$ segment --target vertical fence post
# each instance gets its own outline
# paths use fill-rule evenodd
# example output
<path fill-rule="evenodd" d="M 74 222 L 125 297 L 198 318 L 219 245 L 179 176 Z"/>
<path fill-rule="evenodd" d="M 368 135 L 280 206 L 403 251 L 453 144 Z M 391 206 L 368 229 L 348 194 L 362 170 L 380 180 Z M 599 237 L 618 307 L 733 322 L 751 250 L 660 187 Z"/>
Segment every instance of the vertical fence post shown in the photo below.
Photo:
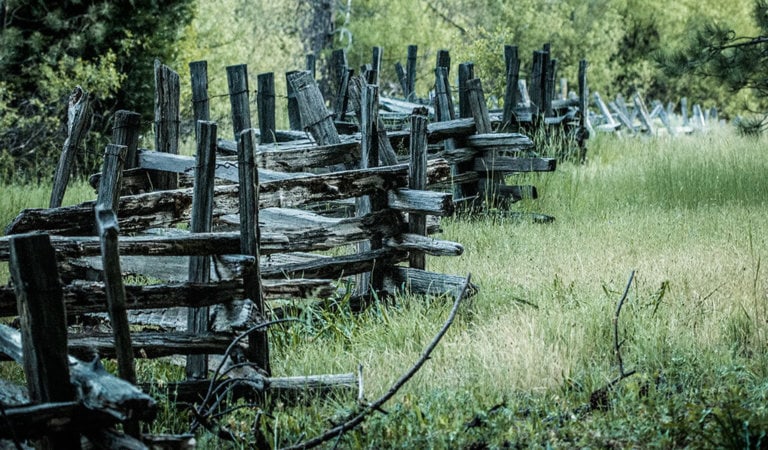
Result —
<path fill-rule="evenodd" d="M 308 53 L 305 57 L 305 70 L 309 71 L 313 79 L 316 79 L 316 57 L 314 53 Z"/>
<path fill-rule="evenodd" d="M 407 90 L 406 95 L 406 100 L 412 101 L 416 100 L 415 87 L 418 46 L 409 44 L 407 52 L 406 81 L 406 86 Z"/>
<path fill-rule="evenodd" d="M 446 67 L 439 66 L 435 70 L 435 115 L 437 121 L 447 121 L 453 118 L 451 107 L 449 87 L 446 83 L 447 82 Z M 452 188 L 454 200 L 458 200 L 464 197 L 462 186 L 454 182 Z M 456 144 L 454 138 L 450 138 L 443 141 L 445 150 L 452 150 L 456 148 Z M 460 174 L 456 163 L 451 163 L 451 176 L 455 177 Z"/>
<path fill-rule="evenodd" d="M 155 143 L 157 151 L 173 154 L 179 154 L 180 104 L 180 79 L 178 74 L 167 66 L 161 64 L 159 60 L 155 60 Z M 178 177 L 176 173 L 166 172 L 156 172 L 153 177 L 153 184 L 156 190 L 169 190 L 178 188 Z"/>
<path fill-rule="evenodd" d="M 468 81 L 468 96 L 470 112 L 475 121 L 477 133 L 482 134 L 492 133 L 492 128 L 490 118 L 485 99 L 481 80 L 476 78 Z M 480 176 L 477 187 L 464 185 L 464 196 L 470 196 L 475 195 L 479 192 L 493 205 L 496 200 L 497 190 L 497 185 L 504 182 L 502 174 L 491 171 L 488 173 L 479 173 Z M 474 166 L 474 161 L 470 161 L 459 165 L 459 170 L 471 170 Z"/>
<path fill-rule="evenodd" d="M 117 211 L 119 202 L 122 178 L 122 172 L 127 151 L 126 145 L 107 144 L 104 154 L 104 159 L 102 167 L 102 175 L 99 182 L 96 205 L 101 205 L 113 211 Z"/>
<path fill-rule="evenodd" d="M 553 113 L 552 106 L 552 102 L 554 97 L 557 67 L 557 59 L 554 58 L 549 59 L 544 86 L 545 86 L 544 98 L 545 117 L 551 117 Z"/>
<path fill-rule="evenodd" d="M 587 60 L 583 59 L 579 62 L 578 78 L 579 100 L 579 130 L 577 136 L 577 142 L 579 149 L 579 160 L 584 161 L 586 157 L 587 147 L 586 143 L 591 133 L 591 126 L 589 120 L 589 114 L 588 105 L 589 93 L 587 79 L 587 71 L 588 65 Z"/>
<path fill-rule="evenodd" d="M 10 259 L 10 271 L 14 286 L 21 326 L 21 336 L 23 355 L 23 367 L 31 400 L 37 403 L 62 402 L 75 400 L 75 391 L 70 382 L 67 341 L 66 317 L 61 286 L 59 280 L 55 253 L 47 234 L 28 234 L 11 237 L 9 241 Z M 57 449 L 80 448 L 80 437 L 76 434 L 63 433 L 43 439 L 42 448 Z"/>
<path fill-rule="evenodd" d="M 378 85 L 364 85 L 361 94 L 361 156 L 360 169 L 379 167 L 378 124 Z M 387 192 L 379 192 L 358 198 L 356 214 L 361 217 L 369 213 L 386 208 L 388 200 Z M 374 293 L 383 289 L 383 269 L 376 266 L 370 275 L 365 274 L 359 277 L 358 288 L 359 293 L 367 292 L 369 287 Z M 382 248 L 381 238 L 375 239 L 361 243 L 358 247 L 358 251 L 362 252 L 372 249 L 378 249 Z"/>
<path fill-rule="evenodd" d="M 257 76 L 257 106 L 260 136 L 260 144 L 276 143 L 275 133 L 276 129 L 275 110 L 275 96 L 274 73 L 262 73 Z"/>
<path fill-rule="evenodd" d="M 506 80 L 502 121 L 501 130 L 512 130 L 517 128 L 517 120 L 515 116 L 515 111 L 519 98 L 518 94 L 520 89 L 518 85 L 519 79 L 520 61 L 518 55 L 518 46 L 505 45 L 504 51 L 505 55 Z"/>
<path fill-rule="evenodd" d="M 69 97 L 68 110 L 67 138 L 66 138 L 55 174 L 49 205 L 50 208 L 60 207 L 63 199 L 70 176 L 73 169 L 79 144 L 83 136 L 87 131 L 87 124 L 91 115 L 89 105 L 88 93 L 79 86 L 77 86 Z"/>
<path fill-rule="evenodd" d="M 415 108 L 411 117 L 410 147 L 409 188 L 416 190 L 425 190 L 427 182 L 427 150 L 428 146 L 427 137 L 428 111 L 424 108 Z M 427 235 L 427 230 L 426 215 L 413 213 L 409 213 L 409 232 L 420 235 Z M 409 263 L 410 267 L 423 270 L 426 268 L 426 258 L 424 252 L 411 251 L 409 257 Z"/>
<path fill-rule="evenodd" d="M 439 109 L 448 112 L 448 116 L 440 119 L 440 121 L 447 120 L 451 120 L 455 118 L 455 112 L 450 87 L 449 77 L 451 60 L 449 50 L 439 50 L 437 55 L 436 70 L 436 78 L 442 78 L 442 80 L 436 80 L 436 84 L 435 88 L 436 92 L 436 102 L 440 101 L 445 102 L 445 105 L 440 105 Z M 436 104 L 436 110 L 439 108 Z"/>
<path fill-rule="evenodd" d="M 260 252 L 259 244 L 260 240 L 260 230 L 258 222 L 259 208 L 259 188 L 258 173 L 255 163 L 254 151 L 257 145 L 255 130 L 249 129 L 242 132 L 238 142 L 239 203 L 239 208 L 241 239 L 241 252 L 245 255 L 255 256 L 256 263 L 244 269 L 243 278 L 245 297 L 253 302 L 262 320 L 266 320 L 266 313 L 262 289 L 259 260 Z M 269 357 L 269 349 L 267 337 L 267 331 L 262 329 L 254 332 L 249 336 L 248 359 L 256 364 L 268 374 L 271 372 Z"/>
<path fill-rule="evenodd" d="M 469 107 L 468 81 L 474 78 L 474 64 L 470 62 L 459 64 L 459 118 L 467 118 L 472 117 L 470 106 Z"/>
<path fill-rule="evenodd" d="M 383 54 L 383 48 L 379 46 L 374 46 L 372 50 L 372 79 L 368 81 L 372 84 L 379 85 L 380 74 L 381 70 L 381 65 Z"/>
<path fill-rule="evenodd" d="M 112 144 L 125 145 L 127 148 L 123 169 L 130 169 L 138 167 L 138 143 L 141 120 L 141 115 L 135 112 L 124 110 L 120 110 L 115 113 L 115 118 L 112 137 Z"/>
<path fill-rule="evenodd" d="M 202 61 L 196 61 L 189 64 L 191 80 L 192 94 L 193 120 L 193 124 L 195 124 L 195 133 L 199 132 L 196 124 L 200 121 L 210 121 L 210 102 L 208 94 L 208 84 L 207 61 Z M 196 139 L 200 138 L 196 133 Z"/>
<path fill-rule="evenodd" d="M 247 70 L 247 66 L 243 64 L 239 65 L 229 66 L 226 69 L 227 74 L 228 88 L 235 141 L 239 141 L 242 131 L 251 128 L 251 121 L 249 105 L 249 96 Z"/>
<path fill-rule="evenodd" d="M 195 176 L 190 229 L 191 233 L 210 232 L 212 227 L 213 198 L 215 175 L 215 159 L 217 135 L 217 126 L 214 122 L 199 121 L 196 126 L 198 139 L 197 144 L 197 163 L 195 169 Z M 210 256 L 191 256 L 189 262 L 189 282 L 206 283 L 210 281 Z M 209 307 L 189 308 L 187 319 L 187 328 L 190 333 L 199 334 L 208 332 L 208 321 Z M 187 355 L 186 373 L 187 379 L 206 379 L 208 371 L 207 355 Z"/>
<path fill-rule="evenodd" d="M 533 60 L 529 88 L 529 94 L 531 102 L 531 110 L 534 123 L 537 121 L 539 116 L 542 112 L 543 103 L 544 99 L 542 97 L 542 77 L 545 71 L 544 62 L 545 56 L 545 52 L 537 50 L 533 52 Z"/>

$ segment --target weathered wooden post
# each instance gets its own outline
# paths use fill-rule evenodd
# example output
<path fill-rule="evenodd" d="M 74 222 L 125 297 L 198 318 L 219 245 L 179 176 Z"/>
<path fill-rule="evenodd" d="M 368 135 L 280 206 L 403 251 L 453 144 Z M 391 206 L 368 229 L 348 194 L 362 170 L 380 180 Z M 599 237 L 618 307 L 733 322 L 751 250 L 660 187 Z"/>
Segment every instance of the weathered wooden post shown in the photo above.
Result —
<path fill-rule="evenodd" d="M 474 118 L 477 134 L 489 134 L 493 132 L 481 81 L 479 78 L 468 80 L 468 102 L 471 115 Z M 463 185 L 463 193 L 466 197 L 477 195 L 479 191 L 493 204 L 497 194 L 496 187 L 499 183 L 503 184 L 503 175 L 493 171 L 480 174 L 480 178 L 476 187 L 467 185 Z M 469 161 L 458 166 L 461 171 L 471 171 L 475 161 Z"/>
<path fill-rule="evenodd" d="M 361 92 L 361 154 L 360 169 L 366 169 L 379 166 L 378 125 L 378 86 L 369 84 L 364 86 Z M 371 195 L 358 198 L 356 215 L 360 217 L 370 213 L 386 208 L 388 202 L 387 193 L 382 191 Z M 363 274 L 358 280 L 358 293 L 361 294 L 371 289 L 374 293 L 383 289 L 384 273 L 381 267 L 375 267 L 371 274 Z M 379 249 L 383 246 L 381 238 L 374 238 L 367 242 L 363 242 L 358 245 L 358 251 L 362 252 Z"/>
<path fill-rule="evenodd" d="M 198 121 L 197 126 L 197 163 L 195 169 L 195 177 L 190 229 L 191 233 L 211 232 L 212 224 L 213 201 L 215 174 L 215 155 L 217 147 L 217 125 L 213 122 Z M 210 256 L 191 256 L 189 262 L 189 282 L 208 283 L 210 279 Z M 208 323 L 209 307 L 189 308 L 187 319 L 187 330 L 193 334 L 208 333 Z M 206 379 L 208 371 L 207 355 L 187 355 L 186 372 L 187 379 Z"/>
<path fill-rule="evenodd" d="M 180 107 L 180 79 L 177 73 L 156 59 L 155 64 L 155 145 L 156 151 L 177 155 L 179 151 Z M 155 190 L 170 190 L 178 188 L 178 177 L 176 173 L 168 172 L 155 172 L 152 177 Z"/>
<path fill-rule="evenodd" d="M 249 105 L 249 93 L 248 84 L 247 65 L 243 64 L 239 65 L 229 66 L 226 69 L 227 74 L 228 88 L 235 141 L 239 141 L 242 131 L 251 128 L 251 121 Z"/>
<path fill-rule="evenodd" d="M 427 178 L 427 150 L 428 146 L 427 137 L 428 111 L 424 108 L 418 108 L 413 111 L 411 118 L 411 127 L 409 148 L 410 156 L 409 179 L 409 188 L 416 190 L 426 190 Z M 409 213 L 409 232 L 415 234 L 426 236 L 427 232 L 426 214 Z M 414 251 L 409 252 L 409 267 L 424 270 L 426 267 L 426 258 L 424 252 Z"/>
<path fill-rule="evenodd" d="M 302 130 L 299 107 L 294 86 L 290 81 L 291 76 L 299 71 L 290 71 L 285 73 L 286 81 L 286 87 L 287 105 L 289 125 L 289 130 Z"/>
<path fill-rule="evenodd" d="M 309 131 L 319 145 L 336 144 L 341 142 L 340 138 L 333 122 L 333 116 L 327 109 L 317 84 L 308 72 L 297 72 L 289 76 L 289 82 L 293 85 L 299 107 L 302 125 L 302 128 Z"/>
<path fill-rule="evenodd" d="M 557 58 L 550 58 L 548 62 L 546 77 L 544 84 L 545 88 L 544 95 L 544 99 L 545 117 L 551 117 L 553 113 L 552 104 L 554 96 L 557 71 Z"/>
<path fill-rule="evenodd" d="M 138 166 L 138 145 L 141 117 L 140 113 L 124 110 L 120 110 L 115 113 L 115 119 L 113 128 L 112 143 L 119 145 L 125 145 L 127 148 L 123 169 L 131 169 Z"/>
<path fill-rule="evenodd" d="M 579 120 L 579 130 L 577 136 L 577 141 L 579 149 L 579 160 L 584 161 L 586 157 L 587 147 L 586 143 L 588 139 L 593 132 L 589 119 L 589 111 L 588 106 L 589 90 L 587 80 L 587 72 L 588 64 L 587 60 L 583 59 L 579 63 L 578 75 L 579 103 L 579 109 L 580 113 Z"/>
<path fill-rule="evenodd" d="M 200 121 L 210 121 L 210 104 L 208 92 L 208 84 L 207 61 L 196 61 L 189 64 L 191 80 L 192 93 L 193 123 L 196 124 Z M 195 125 L 195 132 L 198 133 L 198 127 Z M 196 139 L 200 138 L 196 133 Z"/>
<path fill-rule="evenodd" d="M 505 92 L 503 110 L 501 129 L 505 131 L 512 130 L 517 128 L 517 119 L 515 113 L 515 109 L 519 99 L 518 93 L 520 89 L 518 85 L 519 79 L 520 61 L 518 55 L 518 46 L 505 45 L 504 50 L 505 56 L 506 78 Z"/>
<path fill-rule="evenodd" d="M 418 46 L 409 44 L 407 52 L 406 81 L 407 81 L 406 86 L 407 89 L 406 100 L 413 102 L 416 98 L 415 88 L 417 61 Z"/>
<path fill-rule="evenodd" d="M 104 206 L 104 208 L 117 211 L 119 201 L 124 163 L 127 152 L 127 147 L 123 145 L 107 144 L 104 154 L 104 159 L 102 167 L 102 175 L 99 181 L 99 185 L 96 204 Z"/>
<path fill-rule="evenodd" d="M 309 71 L 313 79 L 316 79 L 316 57 L 314 53 L 309 53 L 305 55 L 305 70 Z"/>
<path fill-rule="evenodd" d="M 687 97 L 682 97 L 680 101 L 681 105 L 682 124 L 684 127 L 689 125 L 688 103 L 688 101 Z"/>
<path fill-rule="evenodd" d="M 448 116 L 443 117 L 438 121 L 451 120 L 455 118 L 455 111 L 452 97 L 450 89 L 449 75 L 450 71 L 450 54 L 448 50 L 439 50 L 437 54 L 436 71 L 436 78 L 440 78 L 443 80 L 436 80 L 435 93 L 435 104 L 436 114 L 438 109 L 448 112 Z M 438 105 L 439 101 L 445 102 L 445 105 Z"/>
<path fill-rule="evenodd" d="M 370 84 L 379 85 L 382 58 L 383 56 L 383 48 L 379 46 L 374 46 L 372 50 L 372 65 L 371 63 L 372 71 L 371 78 L 368 80 Z"/>
<path fill-rule="evenodd" d="M 69 364 L 67 353 L 67 338 L 66 317 L 61 286 L 59 280 L 55 253 L 47 234 L 29 234 L 11 237 L 9 242 L 10 267 L 21 325 L 21 338 L 23 353 L 23 368 L 27 382 L 30 399 L 37 403 L 47 403 L 72 401 L 76 399 L 76 393 L 70 381 Z M 80 438 L 77 434 L 64 433 L 43 439 L 41 448 L 56 449 L 80 448 Z"/>
<path fill-rule="evenodd" d="M 260 228 L 258 223 L 259 207 L 259 185 L 258 174 L 254 155 L 257 144 L 255 130 L 247 129 L 242 132 L 238 141 L 239 206 L 239 214 L 241 238 L 241 254 L 255 256 L 256 263 L 244 268 L 243 273 L 244 295 L 254 303 L 261 319 L 266 321 L 266 312 L 263 295 L 259 260 L 260 254 Z M 267 333 L 265 329 L 252 332 L 249 336 L 248 359 L 256 364 L 268 374 L 271 374 Z"/>
<path fill-rule="evenodd" d="M 257 105 L 260 136 L 260 144 L 276 143 L 275 96 L 274 73 L 264 73 L 257 76 L 258 85 L 257 86 Z"/>
<path fill-rule="evenodd" d="M 331 55 L 330 79 L 330 91 L 328 94 L 332 97 L 329 104 L 333 106 L 335 112 L 339 111 L 338 106 L 343 103 L 343 99 L 338 98 L 342 88 L 343 78 L 347 76 L 349 70 L 349 66 L 345 49 L 338 49 L 333 51 Z"/>
<path fill-rule="evenodd" d="M 533 61 L 529 86 L 529 94 L 531 102 L 531 109 L 534 125 L 545 112 L 544 105 L 545 99 L 543 81 L 546 75 L 547 59 L 547 53 L 543 51 L 538 50 L 533 52 Z"/>
<path fill-rule="evenodd" d="M 447 81 L 446 68 L 441 66 L 435 69 L 435 114 L 437 122 L 446 121 L 453 119 L 449 88 Z M 458 200 L 464 197 L 462 186 L 454 182 L 452 189 L 454 200 Z M 452 150 L 456 148 L 456 144 L 454 138 L 448 138 L 443 141 L 445 150 Z M 451 163 L 451 172 L 452 178 L 460 175 L 459 169 L 455 163 Z"/>
<path fill-rule="evenodd" d="M 60 207 L 64 196 L 69 179 L 73 169 L 76 158 L 77 150 L 81 140 L 87 131 L 87 126 L 91 114 L 89 106 L 89 102 L 88 93 L 79 86 L 76 86 L 69 98 L 68 109 L 67 137 L 64 143 L 61 156 L 55 173 L 49 206 L 51 208 Z"/>
<path fill-rule="evenodd" d="M 474 64 L 470 62 L 459 64 L 459 118 L 467 118 L 472 117 L 472 113 L 469 104 L 468 81 L 474 78 Z"/>
<path fill-rule="evenodd" d="M 397 156 L 387 135 L 386 129 L 382 119 L 377 114 L 377 130 L 379 154 L 382 162 L 386 165 L 395 165 L 398 163 Z M 349 94 L 349 107 L 355 110 L 356 117 L 359 123 L 363 123 L 362 112 L 362 92 L 367 84 L 362 76 L 357 76 L 350 79 Z"/>

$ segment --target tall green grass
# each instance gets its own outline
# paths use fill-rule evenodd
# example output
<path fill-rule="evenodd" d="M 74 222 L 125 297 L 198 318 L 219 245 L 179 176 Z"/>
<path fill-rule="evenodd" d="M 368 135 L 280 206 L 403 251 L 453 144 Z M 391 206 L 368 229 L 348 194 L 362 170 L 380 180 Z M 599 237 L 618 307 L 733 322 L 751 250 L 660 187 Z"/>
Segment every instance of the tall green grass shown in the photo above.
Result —
<path fill-rule="evenodd" d="M 429 270 L 462 275 L 470 272 L 481 293 L 464 304 L 458 318 L 430 360 L 390 403 L 361 427 L 337 441 L 342 448 L 456 448 L 472 446 L 666 448 L 754 447 L 768 425 L 766 377 L 768 373 L 768 286 L 765 281 L 768 220 L 765 139 L 743 138 L 722 129 L 707 134 L 669 139 L 598 137 L 591 142 L 587 164 L 560 163 L 557 172 L 514 177 L 513 183 L 537 185 L 541 198 L 513 205 L 513 210 L 555 215 L 555 223 L 541 224 L 500 211 L 443 220 L 443 238 L 463 243 L 466 252 L 457 258 L 428 258 Z M 367 399 L 375 399 L 412 365 L 447 316 L 449 300 L 401 297 L 355 314 L 345 298 L 338 298 L 332 312 L 306 306 L 296 309 L 297 321 L 271 329 L 273 372 L 279 376 L 348 372 L 363 364 Z M 353 392 L 311 397 L 297 407 L 276 398 L 264 407 L 267 416 L 244 411 L 229 420 L 238 429 L 260 428 L 272 443 L 284 445 L 315 434 L 356 410 Z M 613 346 L 613 313 L 632 269 L 637 274 L 619 321 L 624 366 L 639 372 L 618 385 L 602 409 L 586 411 L 592 393 L 619 375 Z M 185 424 L 168 409 L 152 429 L 182 431 Z M 199 436 L 205 449 L 224 445 L 208 434 Z M 15 199 L 10 212 L 2 205 L 0 213 L 10 218 L 25 206 Z M 151 378 L 156 369 L 141 370 Z"/>

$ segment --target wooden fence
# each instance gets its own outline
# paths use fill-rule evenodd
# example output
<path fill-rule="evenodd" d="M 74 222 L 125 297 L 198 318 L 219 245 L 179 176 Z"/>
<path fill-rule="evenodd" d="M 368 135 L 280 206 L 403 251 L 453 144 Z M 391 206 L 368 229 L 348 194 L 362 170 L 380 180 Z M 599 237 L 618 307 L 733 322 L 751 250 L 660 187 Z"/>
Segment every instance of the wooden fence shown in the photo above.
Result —
<path fill-rule="evenodd" d="M 0 260 L 11 260 L 15 289 L 0 287 L 0 309 L 5 315 L 24 314 L 26 275 L 48 281 L 50 285 L 31 289 L 55 294 L 46 301 L 62 305 L 47 335 L 27 341 L 38 350 L 52 339 L 57 340 L 58 366 L 66 365 L 66 353 L 87 359 L 95 354 L 116 359 L 126 390 L 142 400 L 142 415 L 127 410 L 112 416 L 125 423 L 126 436 L 115 434 L 109 420 L 89 434 L 75 426 L 61 429 L 89 437 L 114 436 L 110 445 L 140 437 L 138 420 L 151 420 L 152 401 L 134 388 L 133 359 L 187 354 L 187 381 L 165 386 L 181 398 L 204 403 L 219 378 L 209 379 L 208 354 L 224 355 L 230 366 L 244 360 L 249 391 L 358 386 L 357 374 L 323 375 L 293 378 L 272 377 L 266 325 L 274 311 L 269 308 L 272 298 L 332 298 L 344 279 L 359 297 L 400 292 L 431 295 L 459 295 L 465 278 L 426 271 L 425 255 L 446 256 L 462 254 L 462 245 L 429 237 L 440 228 L 436 218 L 454 213 L 453 195 L 434 189 L 453 189 L 463 200 L 479 198 L 492 189 L 513 200 L 536 196 L 534 187 L 505 186 L 506 173 L 555 170 L 555 160 L 537 155 L 530 138 L 519 132 L 526 116 L 533 122 L 559 124 L 550 96 L 555 64 L 542 52 L 534 78 L 542 83 L 535 100 L 518 102 L 512 92 L 512 105 L 523 105 L 495 117 L 487 110 L 481 82 L 473 77 L 471 66 L 464 66 L 459 107 L 461 117 L 456 118 L 448 85 L 445 52 L 437 59 L 435 121 L 429 123 L 430 109 L 401 101 L 397 107 L 410 109 L 408 130 L 386 130 L 378 106 L 394 102 L 379 99 L 375 62 L 362 77 L 353 77 L 342 63 L 336 111 L 329 111 L 309 71 L 287 73 L 290 125 L 307 131 L 275 130 L 273 74 L 258 75 L 259 130 L 251 125 L 247 68 L 244 64 L 226 68 L 235 140 L 219 139 L 216 124 L 209 121 L 206 63 L 190 64 L 198 156 L 179 156 L 179 74 L 156 62 L 155 150 L 138 149 L 139 116 L 132 112 L 117 114 L 112 145 L 107 146 L 102 173 L 92 177 L 99 199 L 74 206 L 58 207 L 68 177 L 58 174 L 50 209 L 24 209 L 5 230 L 7 236 L 0 239 Z M 111 333 L 96 328 L 86 333 L 66 333 L 66 321 L 85 316 L 108 319 Z M 36 412 L 59 400 L 88 406 L 86 399 L 69 395 L 60 399 L 30 395 L 36 406 L 24 420 L 40 420 Z M 26 366 L 35 358 L 34 353 L 5 344 L 2 351 Z M 514 74 L 514 53 L 508 49 L 508 88 L 516 92 L 520 84 Z M 147 285 L 124 285 L 125 273 L 149 276 Z M 35 333 L 38 319 L 22 319 L 22 333 Z M 51 426 L 30 428 L 30 437 L 61 431 Z M 355 127 L 344 127 L 345 108 L 351 106 L 356 119 Z M 129 325 L 154 326 L 161 331 L 129 331 Z M 355 211 L 352 217 L 335 217 L 323 211 Z M 38 266 L 18 255 L 27 252 L 36 256 Z M 0 436 L 9 439 L 17 426 L 10 426 Z M 36 250 L 14 250 L 31 242 Z M 59 173 L 69 171 L 63 156 Z M 89 369 L 104 376 L 97 362 Z M 3 328 L 13 343 L 15 330 Z M 36 378 L 32 371 L 26 371 L 29 384 Z M 354 130 L 354 134 L 339 134 L 338 129 Z"/>

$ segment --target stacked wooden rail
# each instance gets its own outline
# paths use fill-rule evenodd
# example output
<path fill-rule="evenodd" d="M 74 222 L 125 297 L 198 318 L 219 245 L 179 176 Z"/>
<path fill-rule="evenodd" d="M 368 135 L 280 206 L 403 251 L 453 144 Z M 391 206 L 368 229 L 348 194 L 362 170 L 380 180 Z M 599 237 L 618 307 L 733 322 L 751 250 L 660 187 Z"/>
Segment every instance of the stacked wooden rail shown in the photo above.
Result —
<path fill-rule="evenodd" d="M 594 104 L 599 112 L 592 115 L 590 122 L 594 130 L 601 132 L 614 132 L 619 134 L 656 136 L 662 134 L 674 136 L 706 131 L 713 124 L 718 124 L 718 113 L 716 108 L 704 109 L 698 104 L 694 104 L 689 115 L 688 99 L 684 97 L 679 100 L 679 113 L 674 102 L 670 102 L 665 105 L 659 100 L 653 100 L 650 111 L 639 92 L 632 95 L 631 102 L 626 101 L 623 95 L 617 94 L 615 98 L 606 104 L 598 92 L 594 92 Z"/>

